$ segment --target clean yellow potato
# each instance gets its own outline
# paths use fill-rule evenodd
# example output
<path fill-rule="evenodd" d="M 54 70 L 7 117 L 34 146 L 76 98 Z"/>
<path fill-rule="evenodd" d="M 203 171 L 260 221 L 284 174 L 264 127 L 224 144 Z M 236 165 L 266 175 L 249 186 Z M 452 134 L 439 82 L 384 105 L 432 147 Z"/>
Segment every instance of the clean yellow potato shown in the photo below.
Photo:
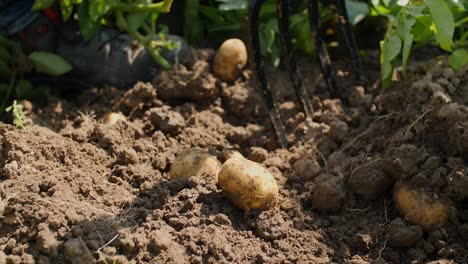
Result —
<path fill-rule="evenodd" d="M 113 125 L 121 121 L 125 121 L 126 119 L 126 118 L 123 114 L 119 113 L 118 113 L 113 112 L 106 114 L 103 119 L 103 123 L 109 125 Z"/>
<path fill-rule="evenodd" d="M 172 164 L 170 170 L 170 175 L 172 179 L 188 178 L 194 176 L 198 177 L 203 176 L 207 176 L 213 179 L 217 182 L 218 174 L 221 168 L 221 165 L 217 158 L 211 155 L 207 152 L 201 149 L 195 148 L 191 148 L 183 151 L 175 160 Z"/>
<path fill-rule="evenodd" d="M 243 69 L 247 63 L 247 49 L 243 41 L 239 39 L 233 38 L 234 39 L 229 39 L 223 42 L 216 54 L 214 58 L 213 65 L 213 72 L 223 80 L 226 81 L 234 81 L 241 73 Z"/>
<path fill-rule="evenodd" d="M 276 205 L 278 200 L 279 192 L 278 186 L 274 178 L 264 167 L 257 163 L 244 158 L 239 152 L 232 152 L 226 155 L 227 161 L 223 164 L 218 176 L 218 183 L 226 196 L 233 204 L 247 211 L 258 209 L 261 210 L 268 210 L 274 208 Z"/>
<path fill-rule="evenodd" d="M 396 183 L 394 191 L 394 197 L 397 207 L 406 219 L 411 223 L 419 225 L 424 231 L 430 231 L 435 228 L 443 226 L 448 221 L 448 204 L 440 200 L 431 197 L 427 194 L 418 189 L 412 187 L 406 183 L 399 181 L 401 182 Z"/>

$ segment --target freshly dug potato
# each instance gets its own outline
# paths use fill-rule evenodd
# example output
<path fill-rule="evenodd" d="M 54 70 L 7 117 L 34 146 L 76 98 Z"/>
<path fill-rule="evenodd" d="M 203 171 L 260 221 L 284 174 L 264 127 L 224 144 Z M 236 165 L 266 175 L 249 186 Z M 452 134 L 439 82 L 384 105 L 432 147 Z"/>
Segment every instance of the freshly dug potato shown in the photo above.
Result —
<path fill-rule="evenodd" d="M 243 209 L 248 211 L 257 209 L 262 210 L 268 210 L 274 208 L 277 204 L 279 188 L 273 176 L 263 167 L 259 164 L 244 158 L 239 152 L 233 152 L 228 155 L 225 163 L 223 164 L 218 176 L 218 183 L 226 196 L 233 204 Z"/>
<path fill-rule="evenodd" d="M 233 38 L 234 39 L 229 39 L 223 42 L 216 54 L 214 58 L 213 65 L 213 70 L 215 74 L 225 81 L 234 81 L 240 74 L 247 63 L 247 49 L 245 45 L 242 40 Z"/>
<path fill-rule="evenodd" d="M 401 181 L 396 183 L 394 191 L 394 199 L 398 208 L 403 216 L 407 218 L 409 222 L 419 225 L 425 231 L 430 231 L 437 227 L 443 226 L 448 221 L 448 204 L 440 200 L 433 198 L 419 190 L 410 186 L 406 183 Z"/>
<path fill-rule="evenodd" d="M 113 125 L 121 121 L 125 121 L 126 119 L 126 118 L 123 114 L 119 113 L 118 113 L 113 112 L 106 114 L 103 119 L 103 123 L 109 125 Z"/>
<path fill-rule="evenodd" d="M 221 168 L 221 165 L 217 158 L 211 155 L 207 152 L 201 149 L 195 148 L 191 148 L 182 152 L 175 160 L 172 164 L 170 169 L 170 173 L 171 179 L 188 178 L 194 176 L 207 176 L 212 178 L 217 182 L 218 174 Z"/>

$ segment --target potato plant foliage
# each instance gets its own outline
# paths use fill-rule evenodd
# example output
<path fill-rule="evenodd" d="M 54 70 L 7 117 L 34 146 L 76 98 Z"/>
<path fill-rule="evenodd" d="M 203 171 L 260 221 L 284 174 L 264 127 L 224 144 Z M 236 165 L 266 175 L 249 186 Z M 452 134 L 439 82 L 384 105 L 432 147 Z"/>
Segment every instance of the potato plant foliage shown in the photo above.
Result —
<path fill-rule="evenodd" d="M 468 53 L 466 49 L 466 41 L 468 38 L 468 28 L 466 22 L 468 22 L 466 9 L 467 3 L 462 0 L 452 0 L 394 1 L 372 0 L 374 12 L 378 15 L 383 15 L 389 18 L 389 23 L 385 37 L 380 43 L 381 51 L 381 76 L 384 88 L 390 86 L 394 68 L 400 55 L 404 73 L 408 62 L 412 48 L 416 48 L 436 42 L 440 48 L 450 53 L 449 62 L 452 67 L 457 69 L 468 63 Z"/>
<path fill-rule="evenodd" d="M 170 63 L 160 55 L 161 48 L 174 48 L 175 44 L 165 39 L 163 32 L 156 33 L 156 21 L 161 13 L 169 13 L 173 0 L 165 0 L 154 3 L 150 0 L 60 0 L 59 3 L 64 22 L 72 18 L 74 13 L 77 15 L 81 35 L 85 39 L 90 39 L 99 29 L 103 25 L 112 25 L 116 24 L 120 29 L 132 35 L 137 41 L 141 43 L 157 63 L 166 69 L 170 68 Z M 57 1 L 53 0 L 36 0 L 33 9 L 40 10 L 51 6 Z M 159 40 L 155 40 L 155 35 L 159 35 Z"/>

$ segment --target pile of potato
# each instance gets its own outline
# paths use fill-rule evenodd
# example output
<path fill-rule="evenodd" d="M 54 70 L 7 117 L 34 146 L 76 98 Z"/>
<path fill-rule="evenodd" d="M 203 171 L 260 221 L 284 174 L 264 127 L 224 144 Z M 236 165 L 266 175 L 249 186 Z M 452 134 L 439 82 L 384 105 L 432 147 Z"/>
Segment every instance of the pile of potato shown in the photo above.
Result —
<path fill-rule="evenodd" d="M 226 197 L 235 205 L 247 211 L 256 210 L 268 210 L 274 208 L 277 204 L 279 193 L 279 188 L 274 178 L 264 167 L 257 163 L 244 158 L 239 152 L 233 151 L 229 151 L 225 152 L 225 162 L 221 165 L 217 158 L 205 151 L 197 148 L 184 150 L 171 165 L 170 172 L 171 179 L 177 179 L 191 177 L 208 177 L 214 180 L 222 189 Z"/>

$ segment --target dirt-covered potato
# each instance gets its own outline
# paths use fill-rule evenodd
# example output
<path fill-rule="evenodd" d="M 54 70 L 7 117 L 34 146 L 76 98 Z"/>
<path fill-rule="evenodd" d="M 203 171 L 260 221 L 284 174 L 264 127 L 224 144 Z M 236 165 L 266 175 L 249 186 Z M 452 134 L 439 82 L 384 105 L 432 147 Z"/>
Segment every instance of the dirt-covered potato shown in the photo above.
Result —
<path fill-rule="evenodd" d="M 109 125 L 113 125 L 121 121 L 125 121 L 126 119 L 126 118 L 123 114 L 119 113 L 118 113 L 113 112 L 106 114 L 103 119 L 103 123 Z"/>
<path fill-rule="evenodd" d="M 403 216 L 411 223 L 419 225 L 424 231 L 430 231 L 437 227 L 443 226 L 448 221 L 448 204 L 440 200 L 431 197 L 422 191 L 412 187 L 406 183 L 401 181 L 396 183 L 394 191 L 394 199 L 397 206 Z"/>
<path fill-rule="evenodd" d="M 207 176 L 212 178 L 217 181 L 218 172 L 220 171 L 221 165 L 217 158 L 211 155 L 206 151 L 196 148 L 191 148 L 183 151 L 175 160 L 172 164 L 170 169 L 170 173 L 171 179 L 188 178 L 194 176 Z"/>
<path fill-rule="evenodd" d="M 233 38 L 234 39 L 229 39 L 223 42 L 216 54 L 214 58 L 213 65 L 213 72 L 223 80 L 226 81 L 232 81 L 236 79 L 240 74 L 247 63 L 247 49 L 245 45 L 242 40 Z"/>
<path fill-rule="evenodd" d="M 262 210 L 268 210 L 274 208 L 277 203 L 279 192 L 278 186 L 274 178 L 264 167 L 257 163 L 244 158 L 239 152 L 233 152 L 228 155 L 225 163 L 223 164 L 218 176 L 218 183 L 226 196 L 233 204 L 243 209 L 248 211 L 257 209 Z"/>

